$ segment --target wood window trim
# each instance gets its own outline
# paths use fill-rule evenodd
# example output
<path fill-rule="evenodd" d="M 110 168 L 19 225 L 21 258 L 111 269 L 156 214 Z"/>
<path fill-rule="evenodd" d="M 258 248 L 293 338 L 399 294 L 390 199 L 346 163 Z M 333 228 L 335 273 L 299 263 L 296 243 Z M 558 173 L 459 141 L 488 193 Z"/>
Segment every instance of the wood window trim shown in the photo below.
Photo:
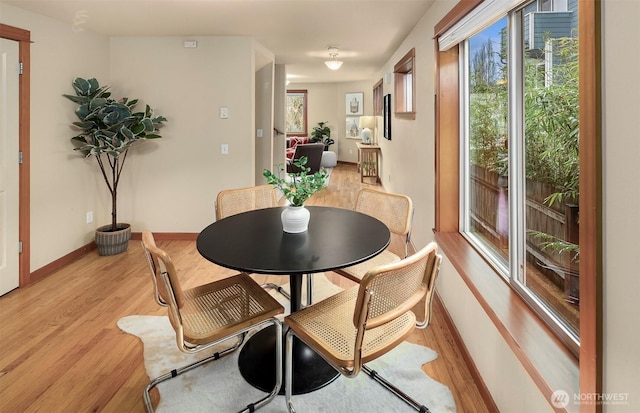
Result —
<path fill-rule="evenodd" d="M 30 47 L 31 43 L 29 31 L 0 23 L 0 37 L 19 42 L 19 59 L 22 64 L 22 73 L 19 77 L 19 150 L 22 154 L 22 161 L 19 165 L 19 238 L 22 243 L 22 251 L 19 255 L 19 287 L 25 287 L 38 279 L 30 270 Z"/>
<path fill-rule="evenodd" d="M 487 285 L 497 281 L 504 284 L 498 276 L 488 278 L 486 272 L 492 271 L 481 256 L 459 233 L 459 140 L 458 47 L 442 52 L 438 51 L 437 37 L 483 1 L 480 0 L 462 0 L 435 26 L 436 80 L 436 118 L 435 127 L 436 143 L 436 197 L 435 226 L 436 238 L 442 245 L 443 250 L 470 289 L 545 397 L 549 398 L 556 385 L 567 379 L 562 377 L 568 367 L 574 376 L 571 380 L 579 384 L 580 394 L 602 394 L 603 318 L 602 282 L 602 212 L 601 79 L 601 27 L 600 4 L 591 0 L 578 0 L 579 16 L 579 31 L 580 179 L 580 203 L 581 223 L 579 244 L 581 252 L 580 269 L 580 360 L 574 360 L 572 369 L 566 347 L 559 342 L 541 348 L 526 340 L 527 335 L 543 333 L 549 329 L 535 316 L 528 324 L 510 328 L 498 311 L 500 301 L 508 297 L 509 304 L 506 309 L 510 317 L 528 318 L 527 313 L 532 312 L 510 288 L 501 297 L 492 292 L 492 287 L 486 292 Z M 600 413 L 603 407 L 596 403 L 579 405 L 580 413 Z M 564 360 L 561 368 L 553 368 L 556 360 Z M 543 370 L 545 365 L 552 367 Z"/>
<path fill-rule="evenodd" d="M 307 115 L 308 113 L 308 90 L 304 89 L 305 90 L 299 89 L 292 89 L 290 90 L 286 90 L 286 94 L 293 93 L 302 93 L 304 96 L 303 100 L 304 108 L 303 118 L 304 126 L 304 133 L 298 133 L 285 131 L 286 133 L 286 137 L 291 137 L 295 136 L 300 137 L 307 137 L 309 128 L 308 127 Z"/>
<path fill-rule="evenodd" d="M 373 87 L 373 116 L 383 116 L 383 79 L 380 79 Z"/>
<path fill-rule="evenodd" d="M 415 119 L 416 109 L 415 85 L 416 81 L 415 62 L 415 48 L 411 48 L 394 66 L 394 114 L 397 116 L 404 117 L 410 119 Z M 411 90 L 411 110 L 407 110 L 405 102 L 406 98 L 406 93 L 405 80 L 408 73 L 412 73 Z"/>

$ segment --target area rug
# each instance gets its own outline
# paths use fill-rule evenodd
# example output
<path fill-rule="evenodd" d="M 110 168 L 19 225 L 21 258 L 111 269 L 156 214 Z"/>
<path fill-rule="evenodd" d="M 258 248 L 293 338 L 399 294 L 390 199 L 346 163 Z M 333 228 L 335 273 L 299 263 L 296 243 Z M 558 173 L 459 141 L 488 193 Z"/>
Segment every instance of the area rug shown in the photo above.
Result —
<path fill-rule="evenodd" d="M 156 412 L 231 412 L 240 410 L 245 405 L 262 397 L 264 393 L 248 384 L 239 373 L 237 365 L 238 351 L 232 354 L 158 385 L 160 400 Z M 368 365 L 409 395 L 428 407 L 432 413 L 447 413 L 456 411 L 453 397 L 448 388 L 432 379 L 421 370 L 420 366 L 437 358 L 437 354 L 431 349 L 405 342 L 389 353 Z M 363 373 L 352 380 L 342 376 L 327 386 L 314 392 L 293 397 L 293 402 L 298 412 L 320 413 L 373 411 L 378 412 L 394 412 L 413 411 L 410 407 Z M 191 363 L 223 348 L 214 348 L 196 355 L 185 355 L 177 349 L 173 330 L 166 316 L 144 316 L 134 315 L 120 319 L 117 324 L 122 330 L 141 339 L 144 346 L 144 362 L 148 377 L 156 377 L 174 368 Z M 322 275 L 315 275 L 314 280 L 314 297 L 316 301 L 340 290 Z M 258 411 L 262 412 L 287 412 L 283 396 L 277 396 L 272 402 Z"/>

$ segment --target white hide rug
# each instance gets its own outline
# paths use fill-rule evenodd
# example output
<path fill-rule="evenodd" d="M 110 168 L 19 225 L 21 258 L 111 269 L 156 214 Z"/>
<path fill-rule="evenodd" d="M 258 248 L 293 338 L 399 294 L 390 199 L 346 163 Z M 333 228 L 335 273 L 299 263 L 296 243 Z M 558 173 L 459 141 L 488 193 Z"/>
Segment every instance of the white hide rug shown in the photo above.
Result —
<path fill-rule="evenodd" d="M 237 364 L 238 355 L 237 351 L 229 355 L 159 384 L 160 400 L 156 412 L 235 412 L 263 397 L 265 393 L 249 385 L 240 375 Z M 368 412 L 410 412 L 414 410 L 362 372 L 355 378 L 349 379 L 342 376 L 322 389 L 307 394 L 294 396 L 292 400 L 297 411 L 301 413 Z M 368 365 L 407 394 L 429 408 L 432 413 L 447 413 L 456 411 L 453 397 L 448 388 L 432 379 L 421 370 L 420 366 L 437 358 L 437 353 L 425 347 L 405 342 L 393 350 Z M 147 316 L 134 315 L 121 318 L 117 324 L 120 329 L 141 339 L 144 346 L 144 364 L 149 377 L 156 377 L 171 370 L 191 363 L 226 347 L 221 346 L 193 355 L 181 354 L 176 345 L 174 332 L 166 316 Z M 337 292 L 341 289 L 330 282 L 322 274 L 315 274 L 314 279 L 314 298 L 321 299 Z M 287 411 L 284 396 L 280 395 L 258 411 L 263 413 Z M 287 308 L 289 303 L 277 293 L 272 292 Z"/>

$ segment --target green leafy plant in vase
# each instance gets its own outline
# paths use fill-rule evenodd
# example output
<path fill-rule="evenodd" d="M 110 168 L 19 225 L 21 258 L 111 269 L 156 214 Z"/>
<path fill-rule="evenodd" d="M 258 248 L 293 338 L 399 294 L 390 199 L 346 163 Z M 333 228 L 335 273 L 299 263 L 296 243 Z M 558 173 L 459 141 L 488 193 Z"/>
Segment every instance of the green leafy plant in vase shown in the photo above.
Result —
<path fill-rule="evenodd" d="M 129 149 L 140 140 L 162 138 L 157 132 L 159 127 L 167 120 L 164 116 L 154 116 L 151 108 L 147 104 L 145 110 L 136 112 L 135 109 L 138 99 L 131 99 L 124 97 L 118 100 L 112 99 L 108 86 L 101 86 L 95 78 L 85 79 L 79 77 L 73 80 L 75 95 L 63 94 L 66 98 L 79 105 L 74 111 L 79 120 L 72 123 L 81 132 L 71 139 L 76 145 L 73 149 L 81 152 L 86 156 L 95 158 L 111 196 L 111 224 L 96 229 L 96 242 L 100 255 L 113 255 L 126 250 L 130 233 L 130 224 L 119 223 L 117 219 L 117 196 L 118 186 Z M 117 234 L 109 237 L 108 233 Z"/>
<path fill-rule="evenodd" d="M 290 233 L 299 233 L 307 230 L 310 217 L 309 211 L 303 205 L 311 196 L 325 187 L 327 176 L 327 172 L 323 167 L 316 173 L 310 174 L 310 168 L 306 166 L 308 159 L 304 155 L 300 159 L 292 161 L 294 165 L 300 168 L 300 172 L 285 174 L 284 168 L 280 166 L 277 174 L 267 169 L 263 170 L 263 175 L 266 179 L 268 184 L 271 184 L 281 191 L 289 205 L 282 213 L 283 227 L 284 231 Z"/>

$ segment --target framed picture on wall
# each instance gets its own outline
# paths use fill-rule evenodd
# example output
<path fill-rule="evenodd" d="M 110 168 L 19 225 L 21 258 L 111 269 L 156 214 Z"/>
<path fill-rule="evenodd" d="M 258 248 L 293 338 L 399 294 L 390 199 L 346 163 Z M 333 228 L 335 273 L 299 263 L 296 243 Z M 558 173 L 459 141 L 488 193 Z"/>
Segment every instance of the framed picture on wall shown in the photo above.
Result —
<path fill-rule="evenodd" d="M 347 93 L 345 102 L 346 106 L 346 116 L 355 116 L 363 114 L 363 92 L 357 93 Z"/>
<path fill-rule="evenodd" d="M 359 117 L 347 117 L 346 120 L 346 137 L 349 138 L 359 138 L 360 136 L 359 121 Z"/>
<path fill-rule="evenodd" d="M 391 94 L 386 94 L 383 99 L 383 135 L 385 139 L 391 140 Z"/>

